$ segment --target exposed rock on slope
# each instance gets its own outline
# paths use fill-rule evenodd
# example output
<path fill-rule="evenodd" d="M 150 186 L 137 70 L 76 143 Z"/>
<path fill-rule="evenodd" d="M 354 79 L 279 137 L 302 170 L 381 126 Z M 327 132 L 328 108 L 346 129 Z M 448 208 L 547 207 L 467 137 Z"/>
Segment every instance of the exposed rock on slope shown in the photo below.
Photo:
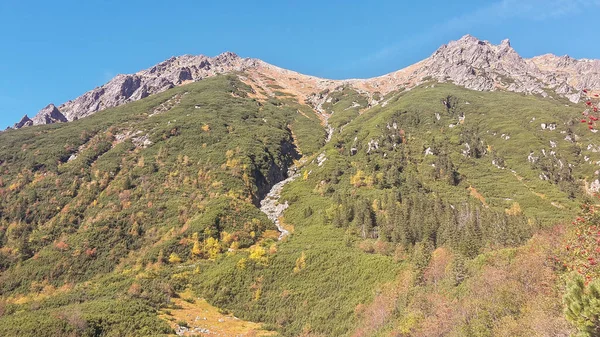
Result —
<path fill-rule="evenodd" d="M 32 119 L 33 125 L 47 124 L 51 124 L 61 122 L 68 122 L 67 118 L 62 114 L 54 104 L 50 104 L 44 108 Z"/>
<path fill-rule="evenodd" d="M 17 129 L 27 126 L 29 126 L 33 125 L 33 122 L 26 114 L 19 122 L 14 125 L 14 128 Z"/>
<path fill-rule="evenodd" d="M 173 57 L 150 68 L 131 75 L 118 75 L 106 84 L 58 107 L 46 107 L 32 119 L 34 125 L 68 121 L 88 116 L 100 110 L 125 104 L 191 81 L 197 81 L 207 77 L 235 71 L 244 72 L 240 77 L 255 89 L 257 96 L 274 96 L 274 90 L 295 96 L 302 104 L 319 94 L 348 84 L 368 97 L 372 106 L 379 103 L 371 97 L 376 93 L 384 95 L 395 90 L 410 88 L 432 79 L 442 82 L 452 82 L 470 89 L 483 91 L 502 90 L 547 96 L 560 95 L 576 103 L 580 100 L 581 92 L 584 88 L 600 91 L 600 60 L 577 60 L 566 56 L 560 57 L 549 54 L 524 60 L 512 47 L 508 39 L 496 45 L 468 35 L 441 47 L 427 59 L 393 73 L 370 79 L 330 80 L 302 74 L 277 67 L 257 59 L 243 58 L 229 52 L 213 57 L 184 55 L 179 57 Z M 25 118 L 14 126 L 19 128 L 31 125 Z"/>
<path fill-rule="evenodd" d="M 219 74 L 235 71 L 242 71 L 255 64 L 255 60 L 240 57 L 230 52 L 226 52 L 213 58 L 202 56 L 185 55 L 178 57 L 173 57 L 150 68 L 131 75 L 118 75 L 106 84 L 58 107 L 69 121 L 78 118 L 85 117 L 101 110 L 141 99 L 153 94 L 160 93 L 173 87 Z"/>
<path fill-rule="evenodd" d="M 430 57 L 414 65 L 396 72 L 376 78 L 354 83 L 366 90 L 378 90 L 385 93 L 404 87 L 408 88 L 417 85 L 430 78 L 443 82 L 451 82 L 473 90 L 486 91 L 501 89 L 517 92 L 547 96 L 553 91 L 575 102 L 579 102 L 581 90 L 585 88 L 600 89 L 600 60 L 576 60 L 567 56 L 561 57 L 547 55 L 530 59 L 524 59 L 512 48 L 509 39 L 496 46 L 486 41 L 482 41 L 469 34 L 457 41 L 453 41 L 441 47 Z"/>
<path fill-rule="evenodd" d="M 504 88 L 512 91 L 540 94 L 544 91 L 536 82 L 536 78 L 542 75 L 540 71 L 520 57 L 511 46 L 509 41 L 505 40 L 498 46 L 493 45 L 488 42 L 479 40 L 471 36 L 466 36 L 458 41 L 454 41 L 437 50 L 414 75 L 422 78 L 429 76 L 440 81 L 451 81 L 457 84 L 473 90 L 493 90 L 497 88 Z"/>
<path fill-rule="evenodd" d="M 561 57 L 550 54 L 530 58 L 527 62 L 534 65 L 543 72 L 547 74 L 548 81 L 553 80 L 559 84 L 557 91 L 560 94 L 569 94 L 565 91 L 570 87 L 574 88 L 578 91 L 587 88 L 600 90 L 600 60 L 594 60 L 584 59 L 578 60 L 565 55 Z"/>

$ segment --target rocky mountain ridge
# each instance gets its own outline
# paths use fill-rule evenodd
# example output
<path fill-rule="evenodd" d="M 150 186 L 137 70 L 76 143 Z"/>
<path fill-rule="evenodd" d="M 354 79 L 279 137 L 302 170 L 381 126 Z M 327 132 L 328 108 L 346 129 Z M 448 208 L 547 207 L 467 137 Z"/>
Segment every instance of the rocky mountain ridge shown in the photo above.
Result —
<path fill-rule="evenodd" d="M 409 89 L 432 79 L 441 82 L 451 82 L 469 89 L 481 91 L 503 90 L 544 96 L 564 96 L 574 103 L 580 102 L 582 89 L 600 90 L 600 60 L 576 59 L 566 56 L 561 57 L 549 54 L 527 59 L 520 56 L 512 47 L 509 40 L 504 40 L 498 46 L 468 35 L 442 46 L 427 59 L 392 73 L 369 79 L 330 80 L 302 74 L 274 66 L 258 59 L 242 58 L 230 51 L 214 57 L 186 55 L 171 58 L 152 67 L 134 74 L 118 75 L 109 82 L 57 107 L 52 104 L 43 109 L 33 118 L 25 116 L 14 128 L 43 124 L 71 121 L 88 116 L 98 111 L 141 99 L 150 95 L 162 92 L 176 86 L 224 73 L 239 72 L 242 79 L 252 79 L 246 82 L 272 97 L 274 87 L 297 96 L 302 103 L 312 100 L 317 93 L 349 85 L 371 97 L 376 93 L 383 95 L 396 90 Z M 376 100 L 371 99 L 371 105 L 379 104 Z"/>
<path fill-rule="evenodd" d="M 376 78 L 355 82 L 356 85 L 368 91 L 378 90 L 384 94 L 399 89 L 413 87 L 427 80 L 432 79 L 442 82 L 450 82 L 473 90 L 482 91 L 503 90 L 538 95 L 545 97 L 555 95 L 566 97 L 573 103 L 579 102 L 583 89 L 600 90 L 600 60 L 577 60 L 567 56 L 561 57 L 549 54 L 529 59 L 522 58 L 512 47 L 508 39 L 504 40 L 498 45 L 467 35 L 458 40 L 442 46 L 428 58 L 407 68 Z"/>
<path fill-rule="evenodd" d="M 26 116 L 13 127 L 18 128 L 33 125 L 48 124 L 71 121 L 88 116 L 98 111 L 114 107 L 144 98 L 150 95 L 162 92 L 174 87 L 215 75 L 235 71 L 242 71 L 256 64 L 256 60 L 243 58 L 229 52 L 214 57 L 185 55 L 168 59 L 148 69 L 132 74 L 119 74 L 107 83 L 57 107 L 51 104 L 40 111 L 31 119 Z"/>

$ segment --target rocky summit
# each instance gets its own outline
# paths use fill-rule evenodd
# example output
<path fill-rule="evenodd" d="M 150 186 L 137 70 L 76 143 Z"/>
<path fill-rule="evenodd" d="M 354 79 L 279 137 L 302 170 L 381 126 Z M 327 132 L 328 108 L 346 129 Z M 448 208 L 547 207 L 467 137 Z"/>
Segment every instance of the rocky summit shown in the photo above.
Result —
<path fill-rule="evenodd" d="M 62 114 L 54 104 L 49 104 L 44 108 L 32 119 L 33 125 L 48 124 L 63 122 L 68 122 L 67 118 Z"/>
<path fill-rule="evenodd" d="M 85 117 L 101 110 L 114 107 L 165 91 L 171 88 L 220 74 L 239 72 L 254 79 L 253 84 L 272 94 L 272 89 L 262 83 L 260 77 L 275 81 L 276 85 L 307 100 L 314 100 L 314 94 L 324 90 L 331 90 L 342 85 L 349 85 L 371 96 L 377 93 L 384 94 L 400 89 L 409 89 L 431 79 L 441 82 L 451 82 L 469 89 L 481 91 L 503 90 L 534 95 L 567 97 L 571 102 L 578 103 L 583 89 L 600 89 L 600 60 L 576 59 L 566 56 L 561 57 L 549 54 L 528 59 L 521 57 L 513 48 L 507 38 L 498 45 L 468 35 L 442 46 L 427 59 L 395 72 L 375 78 L 355 80 L 328 80 L 300 74 L 271 65 L 258 59 L 242 58 L 230 51 L 214 57 L 185 55 L 171 58 L 152 67 L 134 74 L 118 75 L 107 83 L 57 107 L 50 105 L 43 109 L 29 123 L 26 117 L 14 127 L 18 128 L 33 125 L 70 121 Z M 378 104 L 371 99 L 371 104 Z"/>
<path fill-rule="evenodd" d="M 26 115 L 22 117 L 22 118 L 19 122 L 15 123 L 14 128 L 17 129 L 27 126 L 29 126 L 33 125 L 33 121 Z"/>
<path fill-rule="evenodd" d="M 440 82 L 450 82 L 473 90 L 484 91 L 504 90 L 544 96 L 557 95 L 565 97 L 576 104 L 580 99 L 582 90 L 586 88 L 596 89 L 600 88 L 600 60 L 577 60 L 567 56 L 559 57 L 550 54 L 530 59 L 522 58 L 512 47 L 508 39 L 504 40 L 498 45 L 494 45 L 487 41 L 480 40 L 470 35 L 466 35 L 457 41 L 453 41 L 441 47 L 428 58 L 416 64 L 390 74 L 377 78 L 365 80 L 366 88 L 381 88 L 383 93 L 405 87 L 409 88 L 422 83 L 425 79 L 434 79 Z"/>

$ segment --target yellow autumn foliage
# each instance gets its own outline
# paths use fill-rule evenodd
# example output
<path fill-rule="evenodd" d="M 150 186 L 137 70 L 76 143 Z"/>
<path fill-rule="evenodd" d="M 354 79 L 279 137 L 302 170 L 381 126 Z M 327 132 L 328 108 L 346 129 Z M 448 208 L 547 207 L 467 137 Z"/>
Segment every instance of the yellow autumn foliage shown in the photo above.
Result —
<path fill-rule="evenodd" d="M 298 273 L 305 268 L 306 268 L 306 258 L 304 252 L 302 252 L 300 257 L 296 260 L 295 266 L 293 270 L 294 273 Z"/>
<path fill-rule="evenodd" d="M 221 251 L 221 247 L 219 241 L 212 237 L 210 237 L 204 241 L 204 249 L 206 254 L 209 259 L 215 259 Z"/>
<path fill-rule="evenodd" d="M 169 255 L 169 260 L 168 260 L 170 264 L 177 264 L 182 262 L 182 260 L 178 254 L 174 253 L 173 253 Z"/>
<path fill-rule="evenodd" d="M 267 265 L 268 261 L 268 259 L 266 256 L 266 251 L 263 247 L 259 245 L 254 245 L 256 246 L 252 246 L 249 250 L 250 252 L 249 259 L 254 262 L 261 265 Z"/>

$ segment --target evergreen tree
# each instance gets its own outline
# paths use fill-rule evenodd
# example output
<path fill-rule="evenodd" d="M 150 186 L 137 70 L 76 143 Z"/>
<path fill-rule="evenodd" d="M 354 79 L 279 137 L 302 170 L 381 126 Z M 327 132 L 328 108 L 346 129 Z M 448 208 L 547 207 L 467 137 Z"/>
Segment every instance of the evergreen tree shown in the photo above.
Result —
<path fill-rule="evenodd" d="M 421 274 L 429 264 L 433 250 L 434 250 L 434 246 L 431 241 L 427 240 L 419 242 L 415 245 L 412 257 L 412 261 L 418 273 Z"/>
<path fill-rule="evenodd" d="M 372 212 L 371 207 L 367 199 L 363 198 L 358 198 L 355 204 L 354 211 L 354 225 L 358 230 L 362 238 L 372 237 L 372 232 L 374 225 L 373 216 Z"/>
<path fill-rule="evenodd" d="M 467 270 L 465 262 L 466 262 L 464 256 L 460 254 L 456 254 L 449 267 L 450 272 L 452 277 L 453 286 L 457 286 L 461 284 L 467 276 Z"/>
<path fill-rule="evenodd" d="M 583 279 L 578 276 L 570 282 L 567 287 L 567 291 L 564 297 L 566 318 L 575 326 L 578 331 L 577 337 L 591 337 L 600 336 L 600 285 L 597 280 L 586 286 Z"/>

